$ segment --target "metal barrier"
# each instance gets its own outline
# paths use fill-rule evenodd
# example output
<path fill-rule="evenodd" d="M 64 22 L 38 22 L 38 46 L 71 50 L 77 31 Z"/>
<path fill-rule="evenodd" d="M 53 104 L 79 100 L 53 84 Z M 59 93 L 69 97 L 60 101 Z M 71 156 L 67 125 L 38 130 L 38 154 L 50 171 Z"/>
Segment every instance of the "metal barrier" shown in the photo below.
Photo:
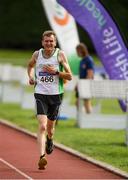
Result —
<path fill-rule="evenodd" d="M 79 80 L 78 84 L 79 96 L 79 106 L 77 114 L 78 126 L 81 128 L 99 128 L 118 129 L 125 129 L 126 131 L 126 143 L 128 146 L 128 81 L 124 80 L 101 80 L 97 81 L 93 80 Z M 114 115 L 94 114 L 86 114 L 83 112 L 82 111 L 82 100 L 85 98 L 97 98 L 102 99 L 106 98 L 113 99 L 125 99 L 127 104 L 127 113 L 124 113 L 124 115 Z"/>
<path fill-rule="evenodd" d="M 0 67 L 0 101 L 5 102 L 15 102 L 20 103 L 22 99 L 23 95 L 23 84 L 25 80 L 24 80 L 26 77 L 26 69 L 22 67 L 18 66 L 13 66 L 10 64 L 1 64 Z"/>

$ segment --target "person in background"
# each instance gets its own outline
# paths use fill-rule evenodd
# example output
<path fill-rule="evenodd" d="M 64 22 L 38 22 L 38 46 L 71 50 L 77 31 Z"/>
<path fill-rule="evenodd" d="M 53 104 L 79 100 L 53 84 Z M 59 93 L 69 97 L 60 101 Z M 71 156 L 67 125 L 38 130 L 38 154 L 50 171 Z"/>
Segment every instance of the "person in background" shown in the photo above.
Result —
<path fill-rule="evenodd" d="M 38 164 L 38 168 L 41 169 L 45 169 L 47 164 L 47 161 L 46 154 L 51 154 L 53 150 L 54 145 L 53 144 L 53 138 L 55 125 L 58 114 L 59 108 L 61 104 L 64 91 L 64 86 L 63 88 L 64 80 L 71 80 L 72 78 L 72 74 L 69 66 L 68 61 L 63 51 L 56 47 L 56 45 L 57 41 L 55 32 L 50 30 L 46 31 L 42 34 L 42 48 L 34 52 L 28 64 L 27 70 L 30 84 L 35 86 L 35 91 L 34 95 L 36 104 L 37 117 L 39 126 L 37 139 L 38 141 L 40 156 Z M 35 79 L 34 77 L 34 73 L 32 72 L 35 72 Z M 35 71 L 34 69 L 35 66 Z"/>
<path fill-rule="evenodd" d="M 79 79 L 93 79 L 94 77 L 94 63 L 92 58 L 89 54 L 87 47 L 84 43 L 81 43 L 77 45 L 76 49 L 77 55 L 81 58 L 79 66 Z M 92 112 L 92 104 L 90 99 L 84 99 L 84 102 L 85 112 L 88 113 L 88 114 Z M 78 109 L 78 95 L 79 97 L 78 91 L 77 84 L 75 88 L 76 94 L 76 105 Z"/>

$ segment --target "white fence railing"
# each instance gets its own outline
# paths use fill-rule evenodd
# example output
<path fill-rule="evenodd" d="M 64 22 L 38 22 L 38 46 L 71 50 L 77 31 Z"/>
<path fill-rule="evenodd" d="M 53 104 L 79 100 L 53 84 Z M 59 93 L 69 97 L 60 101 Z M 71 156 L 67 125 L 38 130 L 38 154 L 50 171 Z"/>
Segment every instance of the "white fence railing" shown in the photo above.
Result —
<path fill-rule="evenodd" d="M 25 68 L 18 66 L 13 66 L 10 64 L 0 64 L 0 100 L 1 102 L 18 103 L 20 104 L 22 108 L 27 109 L 35 109 L 35 102 L 33 94 L 34 90 L 32 86 L 28 86 L 28 79 L 27 72 L 26 68 Z M 76 118 L 76 109 L 75 105 L 73 106 L 70 105 L 69 100 L 65 98 L 63 101 L 60 114 L 62 116 L 60 117 L 72 118 Z M 77 81 L 77 76 L 74 76 L 72 81 L 71 81 L 65 85 L 65 90 L 68 91 L 73 91 Z M 28 88 L 32 90 L 31 92 L 27 90 Z"/>
<path fill-rule="evenodd" d="M 101 81 L 89 80 L 79 80 L 78 86 L 79 94 L 79 108 L 77 116 L 78 120 L 78 126 L 82 128 L 100 128 L 119 129 L 125 129 L 126 131 L 126 143 L 128 146 L 128 81 L 124 80 L 105 80 Z M 103 99 L 101 98 L 118 99 L 124 99 L 126 100 L 127 108 L 127 113 L 124 115 L 110 115 L 96 114 L 92 114 L 88 115 L 82 112 L 82 100 L 85 98 L 98 98 Z"/>
<path fill-rule="evenodd" d="M 103 80 L 100 75 L 99 77 L 95 75 L 95 80 L 80 80 L 78 81 L 78 77 L 77 76 L 73 76 L 73 80 L 69 82 L 65 85 L 65 90 L 70 92 L 74 91 L 75 86 L 78 82 L 79 96 L 80 94 L 79 103 L 79 109 L 77 113 L 76 110 L 75 106 L 71 106 L 68 102 L 64 101 L 63 102 L 61 111 L 62 115 L 66 115 L 69 117 L 73 117 L 73 118 L 77 117 L 78 126 L 81 128 L 97 128 L 120 129 L 125 129 L 126 131 L 126 143 L 128 146 L 128 81 L 122 80 Z M 3 102 L 13 102 L 20 103 L 21 107 L 25 108 L 34 109 L 35 104 L 34 99 L 33 92 L 27 92 L 26 93 L 25 88 L 28 84 L 28 78 L 26 68 L 21 67 L 17 66 L 13 66 L 9 64 L 2 64 L 4 65 L 0 65 L 0 101 Z M 104 98 L 115 99 L 125 99 L 127 104 L 127 113 L 124 113 L 124 115 L 108 115 L 95 112 L 96 113 L 89 114 L 89 115 L 82 111 L 82 102 L 84 98 L 96 98 L 100 99 Z"/>
<path fill-rule="evenodd" d="M 25 68 L 18 66 L 13 66 L 9 64 L 1 64 L 0 67 L 0 100 L 3 102 L 18 102 L 20 103 L 23 97 L 23 89 L 24 85 L 26 85 L 28 81 L 27 77 L 27 73 Z"/>

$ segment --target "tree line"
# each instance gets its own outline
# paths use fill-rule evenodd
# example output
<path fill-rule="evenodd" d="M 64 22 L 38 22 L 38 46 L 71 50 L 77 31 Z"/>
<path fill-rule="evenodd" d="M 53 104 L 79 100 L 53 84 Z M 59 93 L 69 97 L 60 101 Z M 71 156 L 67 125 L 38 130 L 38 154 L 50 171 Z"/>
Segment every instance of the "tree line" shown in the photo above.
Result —
<path fill-rule="evenodd" d="M 41 36 L 43 31 L 51 28 L 49 24 L 42 5 L 41 0 L 40 1 L 34 0 L 21 0 L 23 1 L 17 0 L 12 0 L 14 1 L 6 0 L 0 0 L 0 48 L 5 48 L 26 49 L 36 49 L 40 48 L 41 44 Z M 127 44 L 128 40 L 127 26 L 128 18 L 128 1 L 126 0 L 100 0 L 103 4 L 108 10 L 118 25 L 118 26 L 126 44 Z M 93 45 L 90 38 L 86 32 L 77 23 L 79 38 L 80 36 L 80 41 L 82 41 L 86 43 L 91 51 L 94 51 Z"/>

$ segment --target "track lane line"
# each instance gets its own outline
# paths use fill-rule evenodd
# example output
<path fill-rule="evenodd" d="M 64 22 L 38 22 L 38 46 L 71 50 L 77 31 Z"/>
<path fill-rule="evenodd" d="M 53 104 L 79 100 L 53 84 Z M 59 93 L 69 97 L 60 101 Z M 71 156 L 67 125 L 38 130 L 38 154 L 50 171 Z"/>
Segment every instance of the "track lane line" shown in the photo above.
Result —
<path fill-rule="evenodd" d="M 93 158 L 79 152 L 73 149 L 61 144 L 54 142 L 56 148 L 73 155 L 80 158 L 81 159 L 95 165 L 100 167 L 108 171 L 113 173 L 114 174 L 121 176 L 125 178 L 128 178 L 128 173 L 113 166 L 111 166 L 111 165 L 104 162 L 99 161 L 94 159 Z M 37 138 L 37 137 L 36 133 L 33 133 L 29 131 L 24 128 L 22 128 L 14 124 L 9 121 L 4 119 L 0 119 L 0 124 L 2 124 L 8 127 L 10 127 L 18 131 L 28 135 L 32 137 Z"/>
<path fill-rule="evenodd" d="M 32 178 L 23 172 L 18 169 L 14 166 L 6 161 L 2 158 L 0 158 L 0 161 L 7 165 L 8 166 L 12 169 L 19 173 L 21 175 L 30 180 L 34 180 Z"/>

